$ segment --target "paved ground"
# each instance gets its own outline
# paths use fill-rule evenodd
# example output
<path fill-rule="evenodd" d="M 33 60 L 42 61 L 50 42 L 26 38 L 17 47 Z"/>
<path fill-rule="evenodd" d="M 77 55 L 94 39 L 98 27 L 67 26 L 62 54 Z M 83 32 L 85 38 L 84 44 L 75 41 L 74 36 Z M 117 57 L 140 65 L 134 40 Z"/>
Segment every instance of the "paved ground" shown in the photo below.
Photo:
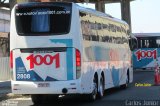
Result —
<path fill-rule="evenodd" d="M 9 81 L 0 81 L 0 101 L 7 98 L 7 94 L 11 93 L 11 82 Z"/>
<path fill-rule="evenodd" d="M 68 96 L 60 98 L 58 99 L 60 100 L 56 101 L 52 100 L 51 102 L 47 101 L 46 100 L 47 104 L 39 104 L 38 106 L 78 106 L 160 106 L 160 86 L 154 86 L 154 72 L 149 72 L 145 71 L 137 72 L 138 71 L 134 72 L 134 82 L 126 89 L 122 89 L 118 88 L 110 89 L 105 91 L 105 95 L 103 99 L 93 102 L 89 103 L 84 100 L 83 97 L 72 96 Z M 0 102 L 0 106 L 8 106 L 5 104 L 11 104 L 15 106 L 37 106 L 32 103 L 30 96 L 26 97 L 24 97 L 4 100 Z M 152 86 L 145 86 L 147 87 L 141 86 L 136 85 L 139 84 L 147 84 Z"/>
<path fill-rule="evenodd" d="M 28 99 L 29 95 L 15 95 L 11 93 L 11 81 L 0 81 L 0 102 L 7 100 L 13 98 L 11 99 L 16 98 L 26 98 L 27 97 Z M 0 105 L 1 106 L 1 103 Z"/>

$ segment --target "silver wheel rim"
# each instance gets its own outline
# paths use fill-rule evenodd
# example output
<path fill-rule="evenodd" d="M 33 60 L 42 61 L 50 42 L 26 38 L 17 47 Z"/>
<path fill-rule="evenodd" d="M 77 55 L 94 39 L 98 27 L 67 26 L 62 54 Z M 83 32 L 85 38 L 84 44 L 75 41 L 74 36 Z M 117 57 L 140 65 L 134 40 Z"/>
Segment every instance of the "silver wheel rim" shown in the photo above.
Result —
<path fill-rule="evenodd" d="M 94 86 L 93 95 L 93 99 L 96 99 L 97 89 L 97 85 L 94 81 Z"/>
<path fill-rule="evenodd" d="M 97 91 L 97 84 L 94 78 L 93 83 L 93 88 L 94 86 L 92 94 L 94 101 L 96 99 Z"/>
<path fill-rule="evenodd" d="M 127 75 L 126 84 L 126 88 L 128 86 L 129 80 Z"/>
<path fill-rule="evenodd" d="M 103 96 L 104 92 L 103 81 L 102 77 L 100 81 L 100 95 Z"/>

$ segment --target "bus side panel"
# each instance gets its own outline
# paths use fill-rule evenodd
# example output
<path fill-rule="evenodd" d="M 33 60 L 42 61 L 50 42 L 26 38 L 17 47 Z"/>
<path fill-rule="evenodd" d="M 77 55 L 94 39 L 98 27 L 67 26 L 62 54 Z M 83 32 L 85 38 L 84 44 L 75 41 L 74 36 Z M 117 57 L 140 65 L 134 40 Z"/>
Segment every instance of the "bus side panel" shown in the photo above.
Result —
<path fill-rule="evenodd" d="M 106 43 L 107 44 L 96 42 L 84 41 L 83 60 L 83 66 L 82 70 L 83 70 L 82 78 L 81 78 L 84 92 L 91 92 L 92 90 L 92 84 L 94 76 L 95 73 L 97 72 L 99 79 L 101 76 L 101 72 L 104 72 L 105 82 L 105 89 L 110 88 L 121 85 L 126 83 L 127 73 L 127 71 L 131 65 L 130 62 L 130 52 L 127 48 L 121 47 L 121 49 L 117 48 L 116 47 L 116 46 L 112 44 Z M 113 59 L 115 59 L 120 59 L 117 61 Z M 106 44 L 109 45 L 106 48 Z M 131 73 L 133 77 L 133 75 L 131 72 L 130 75 Z M 112 48 L 112 49 L 110 48 L 111 46 Z M 119 55 L 118 57 L 116 56 Z"/>
<path fill-rule="evenodd" d="M 159 64 L 160 60 L 160 54 L 158 54 L 160 51 L 160 49 L 156 48 L 140 48 L 142 49 L 137 49 L 133 51 L 133 56 L 132 54 L 133 58 L 132 56 L 133 60 L 133 68 L 137 69 L 146 68 L 153 68 L 155 67 L 155 63 L 157 60 Z"/>

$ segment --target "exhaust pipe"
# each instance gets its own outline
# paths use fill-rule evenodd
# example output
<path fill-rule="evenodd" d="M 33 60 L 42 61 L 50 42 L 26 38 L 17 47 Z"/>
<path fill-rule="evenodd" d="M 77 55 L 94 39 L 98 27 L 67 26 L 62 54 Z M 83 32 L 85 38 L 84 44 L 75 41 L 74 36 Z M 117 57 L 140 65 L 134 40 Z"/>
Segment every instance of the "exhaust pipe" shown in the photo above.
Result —
<path fill-rule="evenodd" d="M 65 94 L 69 91 L 65 88 L 63 88 L 62 91 L 63 94 Z"/>

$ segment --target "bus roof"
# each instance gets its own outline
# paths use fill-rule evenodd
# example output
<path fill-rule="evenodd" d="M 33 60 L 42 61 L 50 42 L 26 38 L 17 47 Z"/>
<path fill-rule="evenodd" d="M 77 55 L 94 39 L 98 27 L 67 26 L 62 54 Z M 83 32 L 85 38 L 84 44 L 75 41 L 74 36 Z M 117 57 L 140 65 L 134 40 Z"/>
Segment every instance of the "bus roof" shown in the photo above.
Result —
<path fill-rule="evenodd" d="M 160 33 L 133 33 L 134 36 L 139 37 L 160 37 Z"/>
<path fill-rule="evenodd" d="M 75 3 L 72 4 L 76 5 L 79 10 L 90 13 L 94 15 L 97 15 L 98 16 L 107 18 L 113 21 L 114 21 L 124 24 L 129 25 L 124 21 L 119 19 L 111 16 L 111 15 L 98 11 L 90 8 L 83 7 Z"/>
<path fill-rule="evenodd" d="M 119 19 L 111 16 L 111 15 L 104 13 L 103 13 L 99 11 L 94 10 L 94 9 L 83 7 L 75 3 L 71 2 L 54 2 L 59 4 L 63 3 L 64 5 L 66 3 L 67 4 L 71 3 L 79 9 L 79 10 L 90 13 L 94 15 L 102 17 L 107 18 L 110 20 L 120 23 L 127 25 L 129 25 L 124 21 Z M 28 3 L 20 3 L 16 5 L 21 6 L 37 6 L 37 4 L 43 5 L 46 4 L 51 5 L 51 2 L 32 2 Z M 53 1 L 52 3 L 54 3 Z"/>

